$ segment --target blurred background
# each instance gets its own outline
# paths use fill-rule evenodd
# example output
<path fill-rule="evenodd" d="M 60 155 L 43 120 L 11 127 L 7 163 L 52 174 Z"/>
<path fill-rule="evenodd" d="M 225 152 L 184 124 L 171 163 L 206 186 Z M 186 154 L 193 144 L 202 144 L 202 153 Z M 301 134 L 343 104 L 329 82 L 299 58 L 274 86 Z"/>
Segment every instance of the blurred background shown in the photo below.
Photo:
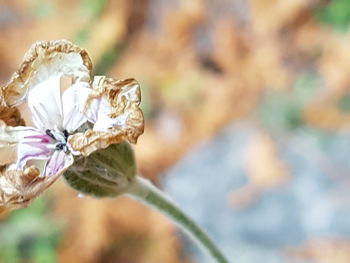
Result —
<path fill-rule="evenodd" d="M 350 108 L 350 0 L 191 0 L 55 0 L 1 1 L 0 5 L 0 82 L 5 83 L 17 68 L 30 45 L 37 40 L 68 39 L 87 49 L 93 61 L 95 73 L 121 78 L 134 77 L 141 83 L 146 127 L 135 148 L 140 172 L 164 190 L 213 236 L 232 262 L 251 263 L 257 262 L 350 263 Z M 211 262 L 163 216 L 125 197 L 114 200 L 83 197 L 60 181 L 28 208 L 0 216 L 0 263 L 100 262 L 147 263 Z"/>

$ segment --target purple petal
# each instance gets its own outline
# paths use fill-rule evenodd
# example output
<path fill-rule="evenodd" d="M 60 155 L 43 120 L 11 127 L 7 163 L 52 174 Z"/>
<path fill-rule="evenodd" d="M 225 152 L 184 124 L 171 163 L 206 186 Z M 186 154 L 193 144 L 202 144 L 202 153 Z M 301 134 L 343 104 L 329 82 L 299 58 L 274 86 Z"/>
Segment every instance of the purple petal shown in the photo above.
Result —
<path fill-rule="evenodd" d="M 46 165 L 44 173 L 44 176 L 52 176 L 60 172 L 72 164 L 73 160 L 73 159 L 71 155 L 66 153 L 63 151 L 54 151 L 54 152 L 49 160 Z"/>
<path fill-rule="evenodd" d="M 54 144 L 53 143 L 53 139 L 47 135 L 34 128 L 24 127 L 18 131 L 19 141 L 17 151 L 17 159 L 16 166 L 22 170 L 26 164 L 28 160 L 44 160 L 49 159 L 53 151 L 54 150 L 47 146 Z M 22 127 L 17 127 L 20 128 Z"/>
<path fill-rule="evenodd" d="M 38 139 L 41 143 L 50 143 L 52 142 L 52 138 L 46 134 L 41 134 L 39 135 L 32 135 L 26 136 L 22 139 L 30 139 L 28 140 L 34 139 Z M 37 140 L 33 140 L 35 141 Z"/>

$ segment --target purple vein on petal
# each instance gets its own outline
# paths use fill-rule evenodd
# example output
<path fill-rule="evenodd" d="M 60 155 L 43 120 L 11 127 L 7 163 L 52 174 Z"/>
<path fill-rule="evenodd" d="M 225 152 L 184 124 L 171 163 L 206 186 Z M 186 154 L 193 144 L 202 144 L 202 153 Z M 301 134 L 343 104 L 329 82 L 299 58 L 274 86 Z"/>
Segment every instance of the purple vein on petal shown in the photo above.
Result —
<path fill-rule="evenodd" d="M 52 138 L 49 136 L 45 134 L 41 135 L 35 135 L 25 136 L 24 139 L 39 139 L 39 141 L 36 141 L 35 142 L 48 143 L 52 142 Z M 32 140 L 33 142 L 35 141 L 34 140 Z"/>
<path fill-rule="evenodd" d="M 60 171 L 65 167 L 67 157 L 69 157 L 62 151 L 55 151 L 52 155 L 48 162 L 47 162 L 44 173 L 44 176 L 51 176 L 58 173 Z"/>
<path fill-rule="evenodd" d="M 18 152 L 17 167 L 21 167 L 23 170 L 23 168 L 28 160 L 33 159 L 40 159 L 44 160 L 49 158 L 52 153 L 53 150 L 48 147 L 48 146 L 52 145 L 53 140 L 47 135 L 45 134 L 36 134 L 32 135 L 28 135 L 24 136 L 23 137 L 19 144 L 18 148 Z"/>

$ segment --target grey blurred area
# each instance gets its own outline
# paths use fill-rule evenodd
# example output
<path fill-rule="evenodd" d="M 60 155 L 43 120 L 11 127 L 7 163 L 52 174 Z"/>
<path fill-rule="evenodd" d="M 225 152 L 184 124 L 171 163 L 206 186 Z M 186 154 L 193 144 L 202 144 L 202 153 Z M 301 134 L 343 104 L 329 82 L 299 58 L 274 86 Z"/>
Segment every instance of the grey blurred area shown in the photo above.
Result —
<path fill-rule="evenodd" d="M 249 145 L 262 133 L 268 137 L 273 135 L 261 130 L 257 125 L 245 122 L 230 125 L 211 140 L 198 146 L 190 152 L 169 171 L 163 182 L 164 190 L 193 218 L 211 235 L 232 262 L 240 263 L 273 262 L 337 262 L 336 260 L 326 261 L 327 253 L 321 249 L 327 247 L 327 242 L 347 242 L 350 237 L 350 228 L 349 163 L 350 139 L 348 135 L 340 133 L 334 134 L 317 131 L 307 127 L 281 136 L 277 140 L 276 149 L 288 172 L 284 179 L 274 184 L 258 186 L 249 169 L 249 160 L 254 153 L 249 151 Z M 205 255 L 187 241 L 186 251 L 193 257 L 194 262 L 213 262 Z M 307 260 L 310 253 L 319 254 L 320 261 Z M 335 249 L 336 253 L 344 253 Z M 247 200 L 247 193 L 251 195 Z"/>

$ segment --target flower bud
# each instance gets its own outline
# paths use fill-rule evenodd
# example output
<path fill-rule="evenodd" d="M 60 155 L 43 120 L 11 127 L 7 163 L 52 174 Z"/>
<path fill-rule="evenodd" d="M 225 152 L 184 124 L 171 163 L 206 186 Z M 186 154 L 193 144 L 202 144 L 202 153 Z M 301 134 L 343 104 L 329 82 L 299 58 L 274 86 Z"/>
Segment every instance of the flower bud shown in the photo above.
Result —
<path fill-rule="evenodd" d="M 128 142 L 124 141 L 118 144 L 113 144 L 104 149 L 98 150 L 86 157 L 80 156 L 68 170 L 64 172 L 64 177 L 69 185 L 81 193 L 91 195 L 98 197 L 114 197 L 128 191 L 133 186 L 136 173 L 136 165 L 133 150 Z"/>

